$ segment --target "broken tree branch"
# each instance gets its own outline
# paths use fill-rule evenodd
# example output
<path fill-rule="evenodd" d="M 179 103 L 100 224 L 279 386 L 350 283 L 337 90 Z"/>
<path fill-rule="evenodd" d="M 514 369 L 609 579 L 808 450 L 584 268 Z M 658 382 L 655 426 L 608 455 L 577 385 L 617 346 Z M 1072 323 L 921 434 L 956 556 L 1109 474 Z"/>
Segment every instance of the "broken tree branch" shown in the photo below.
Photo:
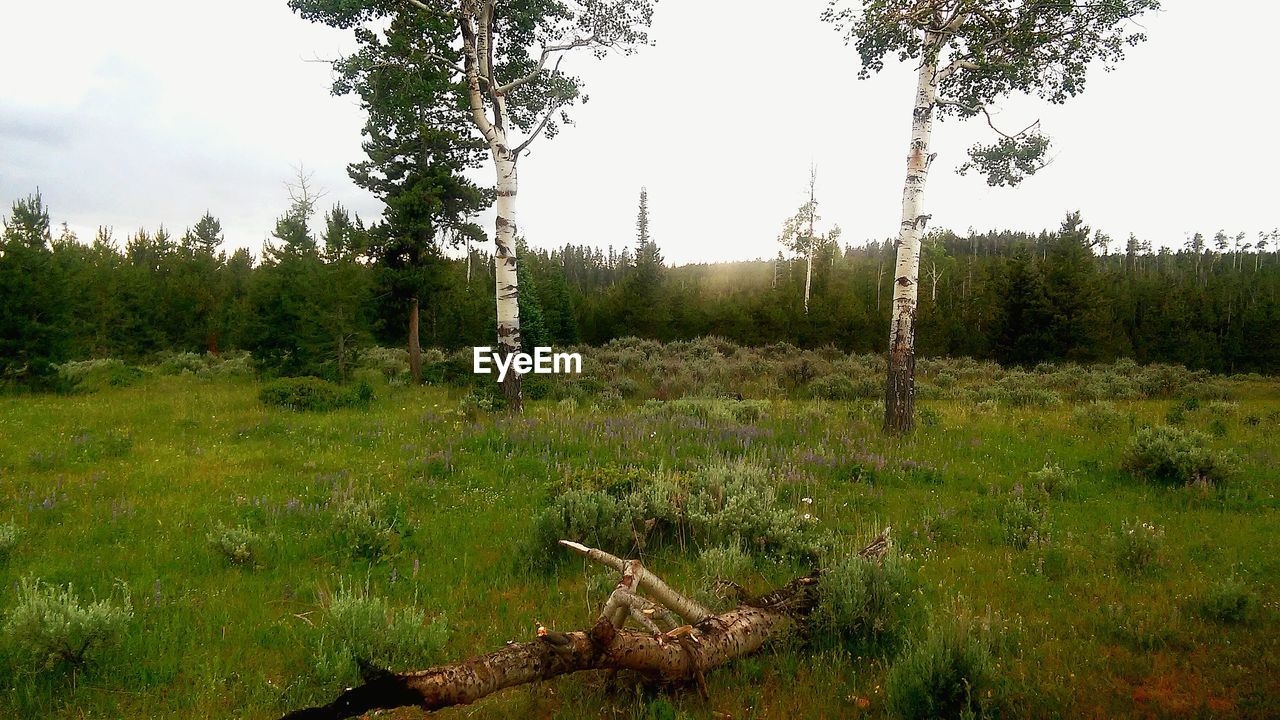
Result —
<path fill-rule="evenodd" d="M 415 706 L 430 710 L 473 702 L 503 689 L 585 670 L 633 670 L 654 681 L 671 683 L 695 681 L 705 694 L 704 672 L 758 650 L 779 628 L 807 614 L 815 601 L 818 572 L 798 578 L 784 587 L 758 598 L 747 598 L 735 609 L 716 615 L 672 589 L 635 560 L 624 560 L 605 552 L 570 541 L 560 543 L 591 560 L 618 569 L 623 575 L 594 625 L 586 631 L 552 632 L 540 626 L 533 642 L 511 643 L 496 651 L 464 661 L 412 672 L 371 671 L 361 686 L 345 691 L 330 704 L 291 712 L 281 720 L 339 720 L 358 716 L 371 710 Z M 673 625 L 673 616 L 635 593 L 643 588 L 660 603 L 689 622 L 665 633 L 655 632 L 654 614 Z M 628 614 L 638 618 L 645 631 L 623 629 Z"/>

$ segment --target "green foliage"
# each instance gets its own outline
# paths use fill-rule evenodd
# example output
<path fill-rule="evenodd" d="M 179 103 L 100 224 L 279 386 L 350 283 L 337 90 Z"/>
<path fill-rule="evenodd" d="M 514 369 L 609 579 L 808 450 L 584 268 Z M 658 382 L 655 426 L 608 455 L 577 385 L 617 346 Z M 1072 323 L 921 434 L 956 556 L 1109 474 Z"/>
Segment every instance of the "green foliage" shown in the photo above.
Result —
<path fill-rule="evenodd" d="M 646 415 L 662 417 L 683 416 L 693 417 L 706 421 L 752 423 L 758 421 L 767 414 L 769 402 L 759 400 L 743 400 L 715 397 L 686 397 L 664 402 L 652 401 L 643 406 L 642 411 Z"/>
<path fill-rule="evenodd" d="M 1124 452 L 1122 466 L 1137 477 L 1156 482 L 1177 485 L 1189 483 L 1220 484 L 1229 477 L 1233 460 L 1228 454 L 1218 452 L 1208 447 L 1208 439 L 1201 433 L 1169 426 L 1156 426 L 1139 430 L 1131 439 Z"/>
<path fill-rule="evenodd" d="M 1137 574 L 1152 569 L 1160 563 L 1165 543 L 1165 532 L 1153 523 L 1126 520 L 1114 534 L 1113 540 L 1117 565 L 1124 571 L 1131 574 Z"/>
<path fill-rule="evenodd" d="M 4 638 L 27 668 L 35 670 L 70 669 L 81 668 L 100 659 L 104 652 L 120 642 L 133 616 L 132 608 L 127 590 L 121 592 L 121 601 L 102 600 L 83 604 L 69 586 L 53 587 L 31 577 L 18 583 L 16 603 L 5 614 Z"/>
<path fill-rule="evenodd" d="M 352 389 L 345 389 L 333 383 L 314 377 L 300 377 L 298 378 L 281 378 L 263 385 L 259 393 L 259 400 L 264 404 L 296 411 L 325 411 L 348 407 L 368 408 L 374 394 L 368 383 L 362 382 Z"/>
<path fill-rule="evenodd" d="M 334 489 L 327 506 L 329 530 L 336 547 L 349 554 L 375 561 L 398 550 L 402 535 L 408 532 L 403 507 L 398 500 L 370 486 L 358 485 L 349 485 Z"/>
<path fill-rule="evenodd" d="M 883 656 L 893 652 L 904 640 L 907 632 L 920 617 L 923 589 L 917 575 L 897 553 L 891 552 L 881 562 L 865 559 L 853 554 L 841 557 L 824 570 L 819 583 L 818 603 L 810 617 L 811 637 L 817 646 L 840 647 L 854 657 Z"/>
<path fill-rule="evenodd" d="M 246 527 L 227 526 L 220 523 L 209 532 L 206 539 L 211 549 L 231 564 L 252 567 L 261 560 L 264 538 L 258 533 Z"/>
<path fill-rule="evenodd" d="M 146 376 L 142 370 L 116 359 L 100 359 L 68 362 L 58 366 L 59 377 L 67 389 L 77 392 L 95 392 L 106 388 L 130 386 L 142 380 Z"/>
<path fill-rule="evenodd" d="M 1022 550 L 1029 547 L 1047 545 L 1051 539 L 1051 525 L 1049 519 L 1049 494 L 1044 490 L 1039 488 L 1027 489 L 1019 484 L 1001 498 L 997 511 L 997 518 L 1002 528 L 1004 542 L 1017 549 Z"/>
<path fill-rule="evenodd" d="M 526 552 L 534 566 L 546 567 L 564 557 L 555 544 L 559 539 L 569 539 L 612 552 L 625 554 L 639 542 L 650 545 L 686 538 L 703 547 L 738 545 L 755 556 L 816 558 L 825 540 L 812 518 L 781 505 L 767 469 L 745 461 L 715 463 L 690 474 L 661 473 L 651 476 L 623 475 L 621 481 L 602 487 L 572 488 L 556 493 L 536 520 L 532 544 Z"/>
<path fill-rule="evenodd" d="M 1073 418 L 1076 424 L 1094 433 L 1103 434 L 1111 433 L 1119 429 L 1124 425 L 1125 415 L 1117 409 L 1113 403 L 1101 400 L 1096 400 L 1087 404 L 1078 406 L 1073 411 Z"/>
<path fill-rule="evenodd" d="M 903 651 L 893 663 L 885 680 L 887 709 L 894 718 L 929 720 L 937 718 L 963 718 L 986 717 L 993 713 L 997 704 L 1000 676 L 991 640 L 970 622 L 949 619 L 931 624 L 927 632 L 908 641 Z"/>
<path fill-rule="evenodd" d="M 1060 497 L 1073 495 L 1077 484 L 1075 476 L 1054 463 L 1046 463 L 1041 469 L 1028 474 L 1028 482 L 1031 487 L 1039 491 L 1045 497 Z"/>
<path fill-rule="evenodd" d="M 1244 623 L 1253 616 L 1260 604 L 1257 595 L 1246 581 L 1235 575 L 1231 575 L 1213 581 L 1195 601 L 1195 608 L 1201 616 L 1214 622 L 1230 625 Z"/>
<path fill-rule="evenodd" d="M 7 560 L 13 553 L 17 547 L 22 537 L 22 531 L 15 523 L 11 522 L 0 523 L 0 562 Z"/>
<path fill-rule="evenodd" d="M 831 374 L 813 380 L 809 385 L 809 389 L 814 397 L 830 400 L 874 399 L 880 396 L 883 392 L 882 382 L 877 378 L 869 377 L 862 377 L 855 379 L 842 374 Z"/>
<path fill-rule="evenodd" d="M 429 667 L 443 660 L 443 651 L 450 634 L 450 626 L 444 615 L 428 619 L 425 611 L 414 605 L 399 607 L 366 588 L 361 591 L 348 589 L 343 583 L 328 601 L 320 627 L 315 664 L 316 674 L 327 684 L 355 685 L 361 679 L 361 668 L 396 669 Z"/>

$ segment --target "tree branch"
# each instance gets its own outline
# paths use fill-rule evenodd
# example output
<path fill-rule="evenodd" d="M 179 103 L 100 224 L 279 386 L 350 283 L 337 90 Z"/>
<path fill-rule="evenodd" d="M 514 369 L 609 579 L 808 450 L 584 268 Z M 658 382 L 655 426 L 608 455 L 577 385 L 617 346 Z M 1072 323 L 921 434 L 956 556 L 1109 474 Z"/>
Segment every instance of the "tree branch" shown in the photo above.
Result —
<path fill-rule="evenodd" d="M 1017 133 L 1012 135 L 1008 134 L 1001 130 L 994 124 L 993 119 L 986 106 L 982 105 L 975 107 L 967 105 L 958 101 L 944 98 L 938 98 L 934 101 L 940 105 L 954 106 L 973 114 L 980 112 L 985 116 L 987 123 L 992 130 L 1004 138 L 1011 140 L 1016 140 L 1024 136 L 1030 131 L 1038 126 L 1040 122 L 1038 119 Z"/>
<path fill-rule="evenodd" d="M 545 129 L 554 113 L 562 107 L 567 100 L 560 99 L 551 105 L 531 134 L 514 151 L 514 156 L 518 157 Z M 552 77 L 558 76 L 560 64 L 564 57 L 562 54 L 557 60 L 555 67 L 552 72 Z"/>
<path fill-rule="evenodd" d="M 522 77 L 500 86 L 495 90 L 500 94 L 505 94 L 536 79 L 543 71 L 551 55 L 558 52 L 562 53 L 569 50 L 590 45 L 596 39 L 592 38 L 576 39 L 565 44 L 548 46 L 543 49 L 538 65 L 534 70 Z M 562 54 L 557 61 L 557 69 L 563 56 Z"/>

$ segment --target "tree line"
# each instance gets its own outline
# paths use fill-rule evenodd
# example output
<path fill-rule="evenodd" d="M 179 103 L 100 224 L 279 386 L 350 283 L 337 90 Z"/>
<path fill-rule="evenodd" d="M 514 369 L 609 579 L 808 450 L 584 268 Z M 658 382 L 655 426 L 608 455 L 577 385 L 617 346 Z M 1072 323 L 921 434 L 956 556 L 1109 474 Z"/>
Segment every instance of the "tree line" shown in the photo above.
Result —
<path fill-rule="evenodd" d="M 384 222 L 370 227 L 339 205 L 318 213 L 316 194 L 301 177 L 260 258 L 243 248 L 227 251 L 219 219 L 208 213 L 180 235 L 144 228 L 119 238 L 103 227 L 91 241 L 78 238 L 64 224 L 56 233 L 39 193 L 13 203 L 0 240 L 0 369 L 6 385 L 37 385 L 51 380 L 56 362 L 97 357 L 144 360 L 164 351 L 214 352 L 248 350 L 267 373 L 345 378 L 362 350 L 374 345 L 409 347 L 409 295 L 398 252 L 388 252 Z M 1126 357 L 1224 372 L 1280 373 L 1280 244 L 1274 231 L 1248 243 L 1243 235 L 1194 236 L 1177 249 L 1131 238 L 1122 246 L 1071 213 L 1056 232 L 928 233 L 922 241 L 918 352 L 925 355 L 965 355 L 1019 365 L 1062 360 L 1092 362 Z M 669 267 L 649 229 L 647 194 L 641 195 L 635 240 L 605 249 L 583 246 L 531 250 L 519 239 L 523 346 L 599 344 L 628 335 L 672 341 L 715 334 L 748 345 L 787 343 L 801 347 L 833 346 L 860 353 L 887 351 L 884 328 L 892 312 L 894 240 L 842 246 L 832 240 L 772 259 Z M 454 253 L 433 245 L 414 261 L 413 283 L 423 345 L 447 349 L 492 344 L 494 256 L 460 240 Z"/>

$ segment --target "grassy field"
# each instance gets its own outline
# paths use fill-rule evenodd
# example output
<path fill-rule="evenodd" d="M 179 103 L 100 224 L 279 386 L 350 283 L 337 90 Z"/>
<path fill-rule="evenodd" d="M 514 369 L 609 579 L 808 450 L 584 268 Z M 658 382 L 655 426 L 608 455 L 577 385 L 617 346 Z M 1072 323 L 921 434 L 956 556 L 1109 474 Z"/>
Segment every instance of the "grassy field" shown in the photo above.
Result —
<path fill-rule="evenodd" d="M 963 619 L 997 639 L 990 714 L 1019 717 L 1280 717 L 1280 443 L 1280 381 L 1255 378 L 1221 380 L 1215 393 L 1230 400 L 1187 400 L 1184 393 L 1103 403 L 1015 402 L 923 392 L 922 425 L 912 437 L 892 441 L 878 433 L 876 403 L 783 393 L 755 402 L 562 399 L 534 400 L 521 418 L 483 411 L 458 388 L 380 386 L 369 408 L 307 413 L 263 406 L 257 381 L 156 374 L 131 385 L 85 394 L 0 397 L 0 531 L 0 587 L 4 635 L 0 640 L 0 717 L 276 717 L 283 711 L 327 699 L 355 680 L 351 644 L 384 641 L 380 656 L 418 664 L 458 659 L 533 636 L 536 620 L 565 630 L 592 622 L 610 583 L 575 559 L 530 570 L 538 515 L 569 482 L 635 468 L 641 478 L 685 475 L 739 460 L 769 472 L 778 511 L 803 516 L 834 557 L 892 525 L 899 562 L 916 589 L 907 601 L 923 610 L 908 636 Z M 828 642 L 816 648 L 791 638 L 709 676 L 710 701 L 690 689 L 661 692 L 588 674 L 508 691 L 440 717 L 770 718 L 887 716 L 886 692 L 895 651 L 864 657 Z M 80 661 L 34 662 L 13 619 L 34 578 L 52 587 L 71 585 L 81 604 L 129 608 L 114 637 Z M 1126 444 L 1141 427 L 1169 423 L 1206 433 L 1213 450 L 1233 453 L 1234 473 L 1216 486 L 1163 485 L 1136 478 L 1120 466 Z M 687 543 L 652 542 L 643 553 L 646 564 L 678 587 L 705 589 L 710 566 L 692 537 Z M 730 565 L 737 581 L 759 592 L 805 571 L 802 559 L 765 555 Z M 411 643 L 368 637 L 342 610 L 369 608 L 373 597 L 373 622 L 407 634 Z"/>

